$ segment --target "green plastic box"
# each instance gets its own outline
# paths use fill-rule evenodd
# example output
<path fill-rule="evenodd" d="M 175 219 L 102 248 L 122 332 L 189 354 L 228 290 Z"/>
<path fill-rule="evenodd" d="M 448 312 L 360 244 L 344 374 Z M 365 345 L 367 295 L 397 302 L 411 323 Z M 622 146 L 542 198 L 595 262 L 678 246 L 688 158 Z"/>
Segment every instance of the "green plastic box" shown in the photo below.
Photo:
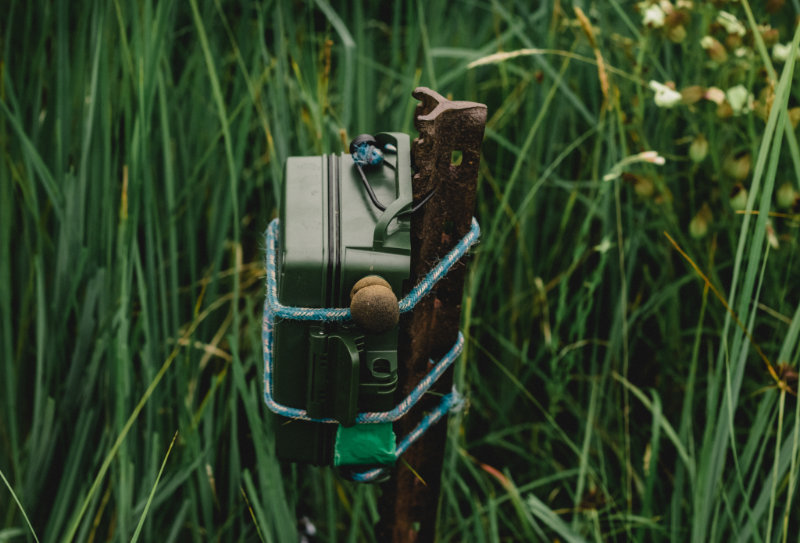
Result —
<path fill-rule="evenodd" d="M 350 154 L 288 158 L 282 197 L 278 265 L 278 298 L 283 305 L 311 307 L 347 307 L 350 303 L 349 293 L 355 282 L 367 275 L 378 275 L 388 281 L 399 300 L 403 296 L 410 273 L 410 216 L 397 216 L 410 208 L 412 201 L 410 143 L 406 133 L 384 133 L 374 136 L 385 155 L 384 164 L 364 170 L 379 200 L 388 206 L 381 212 L 370 200 Z M 312 418 L 335 418 L 340 424 L 314 423 L 278 417 L 276 447 L 278 456 L 285 460 L 346 468 L 384 466 L 394 463 L 394 437 L 390 424 L 353 425 L 358 411 L 387 411 L 395 407 L 397 382 L 397 327 L 380 334 L 367 334 L 353 323 L 311 322 L 278 319 L 275 324 L 274 349 L 274 399 L 281 404 L 306 410 Z"/>

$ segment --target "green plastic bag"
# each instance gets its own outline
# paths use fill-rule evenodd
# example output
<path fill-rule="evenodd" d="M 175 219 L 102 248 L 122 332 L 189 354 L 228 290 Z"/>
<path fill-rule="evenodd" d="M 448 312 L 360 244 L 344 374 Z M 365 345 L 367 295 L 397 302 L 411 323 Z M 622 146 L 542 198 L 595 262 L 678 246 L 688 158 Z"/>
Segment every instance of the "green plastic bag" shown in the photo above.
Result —
<path fill-rule="evenodd" d="M 395 446 L 396 439 L 391 422 L 374 424 L 362 424 L 346 427 L 340 425 L 337 431 L 334 454 L 334 466 L 377 465 L 392 466 L 396 461 Z"/>

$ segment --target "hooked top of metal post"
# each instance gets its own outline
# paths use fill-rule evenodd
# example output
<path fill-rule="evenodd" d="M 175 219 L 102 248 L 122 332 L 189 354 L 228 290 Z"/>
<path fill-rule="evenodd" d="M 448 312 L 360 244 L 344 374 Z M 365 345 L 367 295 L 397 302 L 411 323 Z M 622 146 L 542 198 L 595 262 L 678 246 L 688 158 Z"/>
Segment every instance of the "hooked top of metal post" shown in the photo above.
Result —
<path fill-rule="evenodd" d="M 446 111 L 476 109 L 483 112 L 478 114 L 485 118 L 486 105 L 470 101 L 452 101 L 447 99 L 432 89 L 425 87 L 418 87 L 411 93 L 414 98 L 421 101 L 417 108 L 415 119 L 422 122 L 433 121 L 441 114 Z"/>

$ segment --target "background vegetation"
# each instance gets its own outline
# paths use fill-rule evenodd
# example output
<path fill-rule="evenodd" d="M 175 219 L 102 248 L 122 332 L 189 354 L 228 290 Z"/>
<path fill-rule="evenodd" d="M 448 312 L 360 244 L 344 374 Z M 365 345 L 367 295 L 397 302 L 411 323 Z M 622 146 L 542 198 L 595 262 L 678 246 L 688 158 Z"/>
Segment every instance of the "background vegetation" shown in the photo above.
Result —
<path fill-rule="evenodd" d="M 458 364 L 457 380 L 470 399 L 469 411 L 452 419 L 438 532 L 442 541 L 598 540 L 798 541 L 797 491 L 800 474 L 800 413 L 796 396 L 800 307 L 797 201 L 800 159 L 796 135 L 800 89 L 789 42 L 798 43 L 799 1 L 692 1 L 421 2 L 65 0 L 6 1 L 0 29 L 0 540 L 81 541 L 373 541 L 377 488 L 339 481 L 329 470 L 279 465 L 274 459 L 270 420 L 261 400 L 260 310 L 263 298 L 262 235 L 275 210 L 286 156 L 338 151 L 355 133 L 412 129 L 412 89 L 419 84 L 490 107 L 476 213 L 485 234 L 471 264 L 464 318 L 469 348 Z"/>

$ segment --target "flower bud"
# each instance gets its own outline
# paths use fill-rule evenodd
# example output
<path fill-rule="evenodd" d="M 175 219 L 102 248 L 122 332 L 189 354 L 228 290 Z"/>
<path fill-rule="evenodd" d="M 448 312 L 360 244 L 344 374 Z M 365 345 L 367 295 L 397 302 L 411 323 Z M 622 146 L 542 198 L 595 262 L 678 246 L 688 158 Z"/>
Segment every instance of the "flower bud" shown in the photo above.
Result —
<path fill-rule="evenodd" d="M 755 100 L 753 103 L 753 111 L 755 115 L 763 121 L 767 121 L 769 114 L 769 104 L 764 100 Z"/>
<path fill-rule="evenodd" d="M 731 208 L 735 211 L 743 210 L 746 208 L 748 196 L 748 190 L 740 183 L 736 183 L 733 188 L 730 194 L 729 201 Z"/>
<path fill-rule="evenodd" d="M 731 118 L 734 114 L 733 107 L 732 109 L 730 102 L 724 101 L 718 105 L 716 112 L 718 118 L 723 119 Z"/>
<path fill-rule="evenodd" d="M 778 207 L 784 209 L 793 207 L 799 196 L 800 196 L 791 182 L 785 182 L 780 186 L 776 192 L 776 202 Z"/>
<path fill-rule="evenodd" d="M 779 30 L 768 26 L 764 26 L 759 28 L 760 33 L 764 42 L 767 47 L 771 47 L 778 42 L 780 35 Z"/>
<path fill-rule="evenodd" d="M 682 24 L 677 24 L 679 25 L 669 26 L 666 33 L 668 39 L 674 43 L 682 43 L 685 39 L 687 35 L 687 32 L 685 28 Z"/>
<path fill-rule="evenodd" d="M 666 11 L 665 25 L 672 27 L 671 26 L 683 25 L 691 22 L 691 18 L 686 9 L 691 10 L 692 6 L 687 7 L 673 6 L 672 9 Z"/>
<path fill-rule="evenodd" d="M 655 189 L 653 181 L 649 177 L 627 173 L 623 175 L 623 180 L 629 183 L 633 186 L 634 191 L 639 197 L 647 199 L 651 197 L 654 193 Z"/>
<path fill-rule="evenodd" d="M 692 161 L 696 163 L 702 162 L 708 154 L 709 143 L 703 134 L 698 134 L 692 142 L 689 149 L 689 156 Z"/>
<path fill-rule="evenodd" d="M 750 154 L 745 152 L 736 156 L 730 154 L 723 162 L 723 171 L 738 181 L 746 179 L 749 174 L 751 166 L 751 158 Z"/>
<path fill-rule="evenodd" d="M 702 207 L 690 222 L 689 227 L 689 232 L 692 237 L 696 239 L 702 238 L 708 233 L 709 225 L 713 220 L 713 216 L 710 208 L 707 203 L 703 203 Z"/>
<path fill-rule="evenodd" d="M 718 63 L 722 63 L 726 61 L 728 56 L 724 46 L 716 39 L 710 36 L 704 36 L 700 42 L 701 46 L 707 53 L 710 59 Z"/>
<path fill-rule="evenodd" d="M 728 34 L 725 40 L 725 45 L 728 50 L 734 50 L 738 48 L 742 45 L 742 37 L 738 34 Z"/>
<path fill-rule="evenodd" d="M 800 107 L 793 107 L 788 110 L 788 115 L 789 121 L 793 129 L 796 129 L 800 123 Z"/>
<path fill-rule="evenodd" d="M 705 97 L 706 91 L 705 87 L 695 85 L 684 88 L 680 91 L 682 98 L 683 103 L 687 105 L 692 105 L 699 101 Z"/>

